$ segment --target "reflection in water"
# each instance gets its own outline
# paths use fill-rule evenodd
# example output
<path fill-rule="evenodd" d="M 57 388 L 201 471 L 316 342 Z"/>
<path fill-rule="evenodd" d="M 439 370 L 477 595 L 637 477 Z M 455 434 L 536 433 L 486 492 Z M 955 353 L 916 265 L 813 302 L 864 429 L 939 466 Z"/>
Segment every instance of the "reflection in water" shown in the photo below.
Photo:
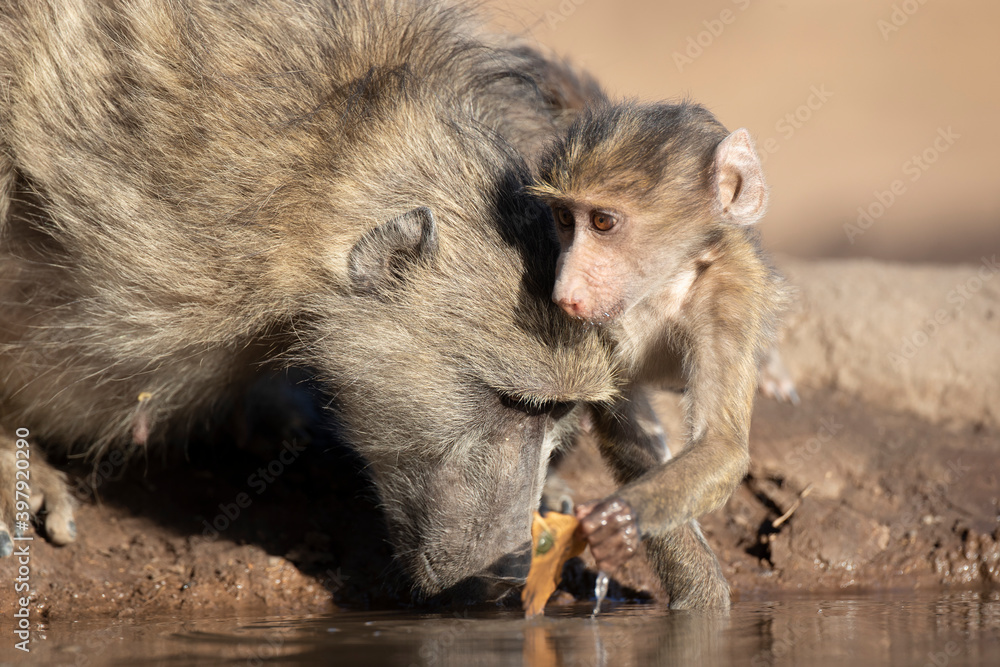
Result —
<path fill-rule="evenodd" d="M 731 622 L 727 615 L 714 613 L 674 612 L 645 606 L 637 608 L 624 609 L 596 618 L 577 615 L 581 609 L 574 609 L 574 617 L 560 616 L 533 620 L 524 627 L 524 664 L 533 667 L 561 667 L 567 665 L 586 665 L 594 667 L 627 667 L 631 665 L 672 665 L 725 664 L 722 651 L 724 632 Z"/>
<path fill-rule="evenodd" d="M 787 665 L 930 665 L 938 667 L 1000 663 L 1000 593 L 969 592 L 930 597 L 907 595 L 851 598 L 842 600 L 810 598 L 739 602 L 728 615 L 669 611 L 658 605 L 617 605 L 608 602 L 601 616 L 590 618 L 591 604 L 550 609 L 547 616 L 526 621 L 515 611 L 425 614 L 393 612 L 344 612 L 332 615 L 283 619 L 193 619 L 153 622 L 97 621 L 51 624 L 32 646 L 32 662 L 75 665 L 132 664 L 139 660 L 171 664 L 222 664 L 245 665 L 298 664 L 457 665 L 527 665 L 531 667 L 683 665 L 748 665 L 756 667 Z M 7 657 L 2 646 L 0 662 Z"/>

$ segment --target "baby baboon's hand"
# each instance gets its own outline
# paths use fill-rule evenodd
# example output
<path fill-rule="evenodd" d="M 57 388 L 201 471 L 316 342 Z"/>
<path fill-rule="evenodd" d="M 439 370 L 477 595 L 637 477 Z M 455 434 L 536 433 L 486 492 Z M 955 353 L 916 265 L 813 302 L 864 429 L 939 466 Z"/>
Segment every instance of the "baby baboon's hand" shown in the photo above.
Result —
<path fill-rule="evenodd" d="M 599 569 L 610 575 L 615 574 L 619 568 L 634 556 L 640 543 L 640 534 L 634 512 L 629 504 L 618 496 L 576 506 L 576 516 L 580 523 L 579 530 L 587 541 Z"/>
<path fill-rule="evenodd" d="M 38 449 L 34 447 L 18 447 L 18 440 L 5 433 L 0 433 L 0 558 L 10 556 L 14 548 L 12 535 L 19 536 L 28 530 L 28 516 L 34 516 L 44 508 L 44 532 L 48 540 L 60 546 L 75 540 L 74 502 L 63 474 L 48 464 Z M 18 481 L 26 482 L 30 494 L 25 502 L 25 490 L 18 495 Z"/>

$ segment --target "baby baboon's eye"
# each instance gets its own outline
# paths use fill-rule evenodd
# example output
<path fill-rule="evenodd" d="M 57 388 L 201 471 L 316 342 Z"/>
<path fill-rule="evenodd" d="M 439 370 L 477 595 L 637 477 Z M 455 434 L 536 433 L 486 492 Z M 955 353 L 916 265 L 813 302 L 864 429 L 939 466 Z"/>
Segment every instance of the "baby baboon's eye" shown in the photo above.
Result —
<path fill-rule="evenodd" d="M 600 231 L 610 231 L 617 223 L 617 219 L 611 214 L 601 211 L 596 210 L 591 213 L 591 223 L 594 228 Z"/>
<path fill-rule="evenodd" d="M 556 207 L 553 212 L 556 223 L 561 227 L 566 228 L 571 228 L 575 226 L 575 220 L 573 214 L 569 209 L 562 207 Z"/>

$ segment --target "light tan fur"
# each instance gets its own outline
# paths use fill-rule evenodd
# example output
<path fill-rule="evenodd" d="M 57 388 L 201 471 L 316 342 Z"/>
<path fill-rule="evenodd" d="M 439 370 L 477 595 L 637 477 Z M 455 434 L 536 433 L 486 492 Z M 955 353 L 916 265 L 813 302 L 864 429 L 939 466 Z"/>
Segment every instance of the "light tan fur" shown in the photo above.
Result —
<path fill-rule="evenodd" d="M 723 505 L 745 474 L 749 463 L 748 433 L 760 362 L 773 343 L 775 320 L 786 298 L 782 280 L 769 264 L 749 226 L 764 216 L 768 190 L 747 130 L 728 133 L 705 108 L 691 104 L 599 104 L 581 116 L 547 154 L 532 190 L 551 205 L 561 249 L 553 298 L 568 314 L 600 326 L 612 344 L 626 384 L 620 399 L 593 407 L 593 421 L 600 448 L 624 486 L 609 498 L 583 507 L 582 526 L 600 566 L 614 570 L 635 552 L 629 527 L 637 524 L 646 536 L 652 561 L 671 593 L 671 607 L 729 607 L 729 592 L 719 566 L 693 520 Z M 644 386 L 683 388 L 687 427 L 683 452 L 671 459 L 655 427 L 651 427 Z"/>

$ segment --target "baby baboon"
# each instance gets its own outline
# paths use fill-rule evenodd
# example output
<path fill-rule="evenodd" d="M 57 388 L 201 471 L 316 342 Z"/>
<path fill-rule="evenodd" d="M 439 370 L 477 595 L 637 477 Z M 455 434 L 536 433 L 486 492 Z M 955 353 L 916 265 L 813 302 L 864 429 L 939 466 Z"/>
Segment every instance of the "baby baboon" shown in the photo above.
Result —
<path fill-rule="evenodd" d="M 543 160 L 540 177 L 531 190 L 550 203 L 561 247 L 553 298 L 569 315 L 598 325 L 613 343 L 618 365 L 629 380 L 623 395 L 611 403 L 592 405 L 594 429 L 601 449 L 623 486 L 612 497 L 577 508 L 593 552 L 601 568 L 612 573 L 635 552 L 636 525 L 645 536 L 668 536 L 699 516 L 722 505 L 742 479 L 748 464 L 748 431 L 760 360 L 772 344 L 775 318 L 784 300 L 784 284 L 766 260 L 750 226 L 764 215 L 768 193 L 759 161 L 747 130 L 730 133 L 702 106 L 686 103 L 677 105 L 605 104 L 583 114 Z M 645 395 L 645 385 L 683 387 L 688 432 L 682 453 L 670 460 L 662 431 Z M 677 605 L 727 605 L 728 595 L 717 566 L 715 584 L 692 592 Z M 671 579 L 658 553 L 671 549 L 655 538 L 648 544 L 663 579 Z"/>
<path fill-rule="evenodd" d="M 553 99 L 524 68 L 527 56 L 482 33 L 474 16 L 460 7 L 411 1 L 266 0 L 251 4 L 191 0 L 0 0 L 0 456 L 0 552 L 10 553 L 10 532 L 44 503 L 47 533 L 61 543 L 74 539 L 72 508 L 62 479 L 43 459 L 39 446 L 95 455 L 126 446 L 150 447 L 176 441 L 222 397 L 238 392 L 259 364 L 302 364 L 320 371 L 346 436 L 370 465 L 399 562 L 421 596 L 447 592 L 478 600 L 499 596 L 526 575 L 531 521 L 565 405 L 611 399 L 615 390 L 609 359 L 599 337 L 564 317 L 549 299 L 558 251 L 543 203 L 522 193 L 530 175 L 522 154 L 558 128 Z M 31 502 L 15 495 L 17 436 L 31 447 Z"/>

